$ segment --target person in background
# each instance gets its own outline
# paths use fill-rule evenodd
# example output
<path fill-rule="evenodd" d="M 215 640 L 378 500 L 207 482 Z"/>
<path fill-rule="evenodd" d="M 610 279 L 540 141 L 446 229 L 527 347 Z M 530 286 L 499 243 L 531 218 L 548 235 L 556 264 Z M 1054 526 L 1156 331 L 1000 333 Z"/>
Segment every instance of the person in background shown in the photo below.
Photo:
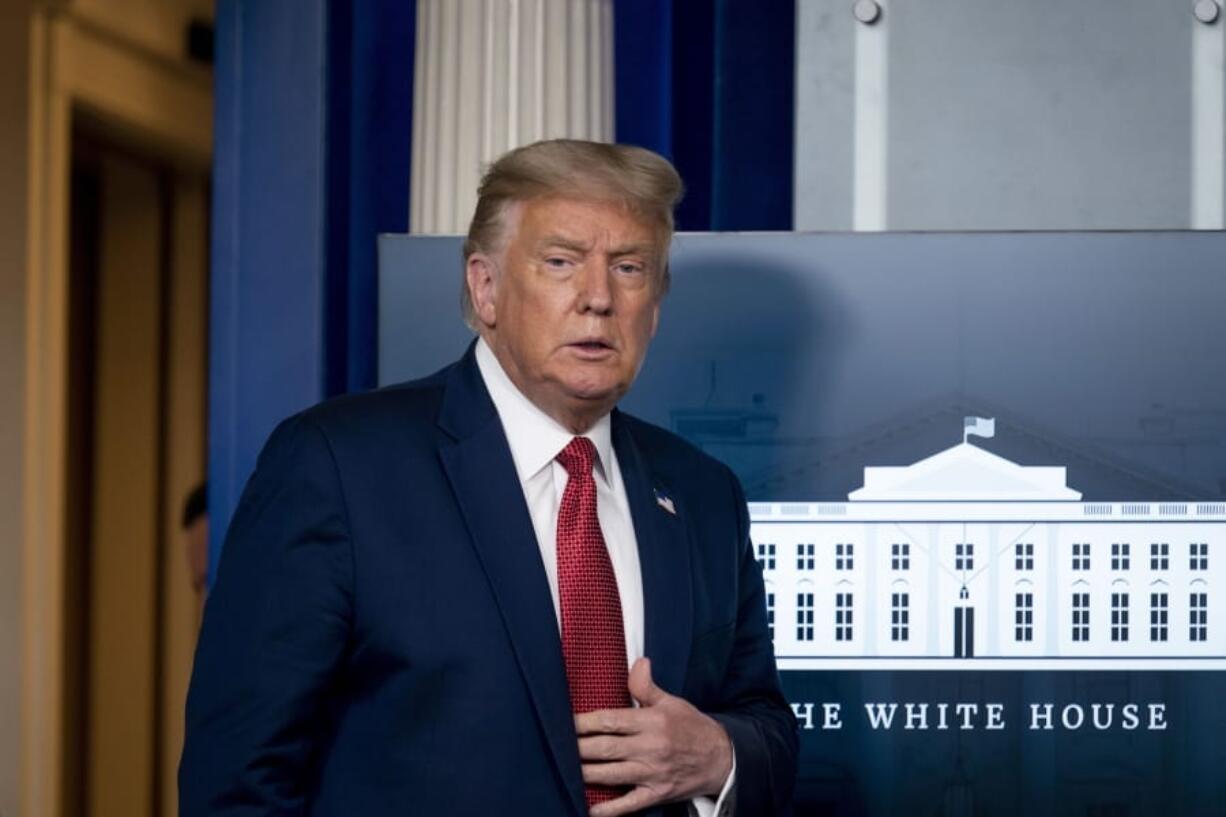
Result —
<path fill-rule="evenodd" d="M 202 595 L 206 588 L 208 573 L 208 542 L 209 530 L 207 496 L 207 483 L 200 483 L 186 498 L 183 506 L 181 526 L 184 536 L 184 544 L 191 585 L 195 592 Z"/>

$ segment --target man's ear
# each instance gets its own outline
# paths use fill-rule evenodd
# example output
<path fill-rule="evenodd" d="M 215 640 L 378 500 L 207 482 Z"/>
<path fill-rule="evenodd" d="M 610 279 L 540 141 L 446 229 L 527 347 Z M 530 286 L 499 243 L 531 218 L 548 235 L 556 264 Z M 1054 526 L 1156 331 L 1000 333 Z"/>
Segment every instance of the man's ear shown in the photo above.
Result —
<path fill-rule="evenodd" d="M 475 252 L 468 257 L 466 264 L 466 281 L 475 316 L 480 323 L 491 328 L 496 325 L 497 270 L 492 258 L 483 253 Z"/>

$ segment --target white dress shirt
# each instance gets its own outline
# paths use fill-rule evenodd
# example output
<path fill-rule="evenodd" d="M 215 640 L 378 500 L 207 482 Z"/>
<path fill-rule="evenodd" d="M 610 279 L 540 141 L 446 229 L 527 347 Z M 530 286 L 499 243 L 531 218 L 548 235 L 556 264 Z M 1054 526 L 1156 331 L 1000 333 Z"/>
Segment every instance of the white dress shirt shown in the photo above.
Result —
<path fill-rule="evenodd" d="M 483 338 L 476 345 L 476 362 L 501 422 L 530 513 L 560 630 L 556 537 L 558 509 L 569 476 L 555 456 L 576 436 L 536 406 L 514 385 Z M 620 468 L 612 445 L 610 416 L 605 414 L 583 435 L 593 442 L 597 456 L 594 468 L 598 517 L 618 587 L 622 611 L 628 668 L 644 653 L 644 611 L 640 563 L 634 527 Z M 691 800 L 691 814 L 706 817 L 730 815 L 731 793 L 735 777 L 735 757 L 733 767 L 718 800 L 702 796 Z"/>

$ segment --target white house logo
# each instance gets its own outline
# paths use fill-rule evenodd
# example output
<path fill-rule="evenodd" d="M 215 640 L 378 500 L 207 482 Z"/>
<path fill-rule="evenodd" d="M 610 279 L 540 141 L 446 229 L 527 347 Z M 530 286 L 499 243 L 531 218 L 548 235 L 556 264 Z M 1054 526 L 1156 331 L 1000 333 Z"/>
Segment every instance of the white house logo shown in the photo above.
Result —
<path fill-rule="evenodd" d="M 993 436 L 994 420 L 967 417 L 964 442 L 906 467 L 865 467 L 864 484 L 843 503 L 751 503 L 752 534 L 766 583 L 768 613 L 780 669 L 1226 669 L 1226 621 L 1214 590 L 1223 586 L 1226 503 L 1082 502 L 1080 492 L 1067 487 L 1065 467 L 1025 467 L 969 444 L 966 435 Z"/>

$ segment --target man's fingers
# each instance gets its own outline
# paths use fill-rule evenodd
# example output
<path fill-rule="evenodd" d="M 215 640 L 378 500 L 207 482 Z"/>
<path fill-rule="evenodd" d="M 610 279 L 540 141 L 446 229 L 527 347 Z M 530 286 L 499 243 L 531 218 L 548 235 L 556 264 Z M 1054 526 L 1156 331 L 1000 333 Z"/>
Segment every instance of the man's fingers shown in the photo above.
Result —
<path fill-rule="evenodd" d="M 575 715 L 575 726 L 577 734 L 581 736 L 595 734 L 634 734 L 641 731 L 642 725 L 641 711 L 632 708 L 599 710 Z"/>
<path fill-rule="evenodd" d="M 592 817 L 611 817 L 636 811 L 656 803 L 683 799 L 694 794 L 713 794 L 719 791 L 732 766 L 731 744 L 724 727 L 683 699 L 668 694 L 653 683 L 649 661 L 639 659 L 631 670 L 628 686 L 640 708 L 600 710 L 575 716 L 584 781 L 588 784 L 631 788 L 629 793 L 591 810 Z"/>
<path fill-rule="evenodd" d="M 660 802 L 659 796 L 651 790 L 645 787 L 637 787 L 621 797 L 602 803 L 593 806 L 590 811 L 590 817 L 617 817 L 639 811 Z"/>
<path fill-rule="evenodd" d="M 615 761 L 617 762 L 583 763 L 581 767 L 582 775 L 585 784 L 624 787 L 637 786 L 642 783 L 649 772 L 642 764 L 632 761 Z"/>
<path fill-rule="evenodd" d="M 640 657 L 635 662 L 630 671 L 628 679 L 628 689 L 635 700 L 643 707 L 648 707 L 658 704 L 668 697 L 667 693 L 654 684 L 652 677 L 650 660 L 644 657 Z"/>
<path fill-rule="evenodd" d="M 628 737 L 622 736 L 600 734 L 579 738 L 579 757 L 584 761 L 605 762 L 624 759 L 633 755 L 634 749 Z"/>

